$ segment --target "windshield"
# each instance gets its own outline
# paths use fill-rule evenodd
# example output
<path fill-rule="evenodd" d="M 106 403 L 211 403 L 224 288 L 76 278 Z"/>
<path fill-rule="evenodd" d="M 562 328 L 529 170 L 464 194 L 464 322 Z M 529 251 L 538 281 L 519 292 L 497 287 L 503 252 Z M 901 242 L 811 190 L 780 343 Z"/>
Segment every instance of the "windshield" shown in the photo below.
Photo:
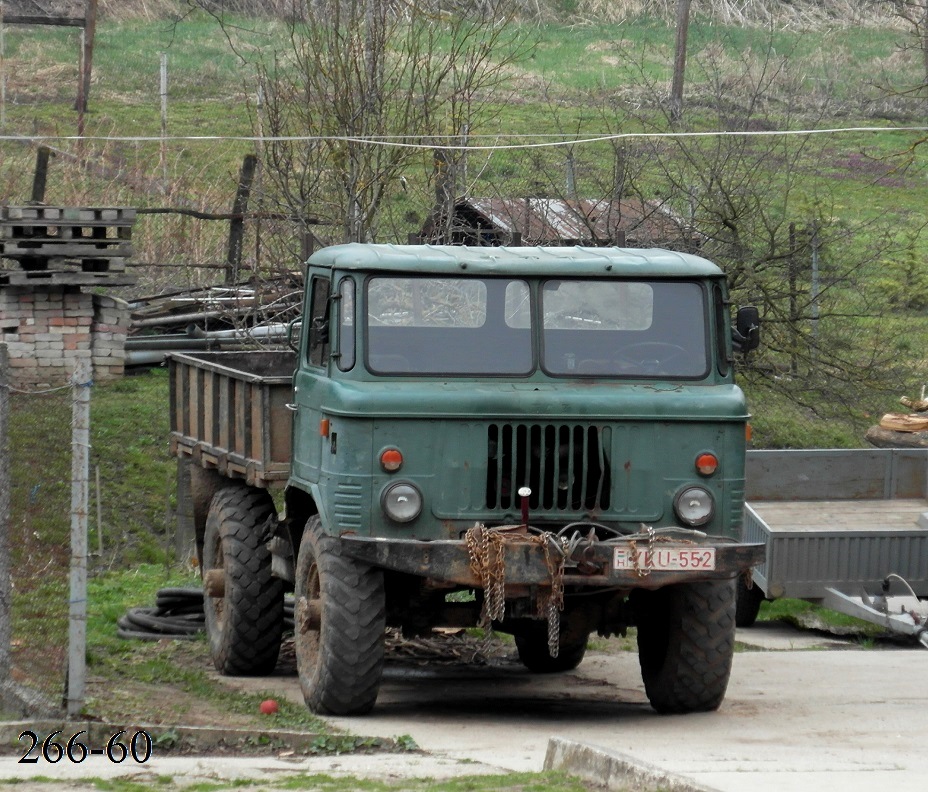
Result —
<path fill-rule="evenodd" d="M 674 281 L 547 280 L 534 289 L 525 280 L 498 278 L 414 277 L 372 276 L 366 283 L 367 368 L 377 374 L 498 375 L 526 376 L 539 367 L 554 376 L 645 377 L 696 378 L 705 376 L 709 369 L 705 301 L 705 291 L 699 283 Z"/>
<path fill-rule="evenodd" d="M 542 293 L 543 368 L 551 374 L 638 377 L 662 376 L 692 378 L 704 376 L 708 370 L 704 291 L 699 284 L 687 282 L 570 281 L 558 280 L 545 282 Z"/>
<path fill-rule="evenodd" d="M 534 369 L 531 333 L 529 287 L 525 281 L 499 279 L 373 277 L 367 283 L 367 368 L 376 373 L 527 375 Z"/>

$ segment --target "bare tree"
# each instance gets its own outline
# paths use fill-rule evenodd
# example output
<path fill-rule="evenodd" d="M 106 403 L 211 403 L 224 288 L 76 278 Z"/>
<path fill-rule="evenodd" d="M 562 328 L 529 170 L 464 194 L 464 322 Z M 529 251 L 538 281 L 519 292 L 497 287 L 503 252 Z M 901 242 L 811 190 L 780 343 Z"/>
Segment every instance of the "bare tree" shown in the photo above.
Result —
<path fill-rule="evenodd" d="M 519 6 L 511 0 L 482 0 L 478 3 L 440 3 L 427 0 L 313 0 L 302 5 L 288 23 L 288 47 L 256 62 L 261 99 L 255 118 L 259 135 L 269 140 L 262 146 L 263 199 L 278 204 L 292 215 L 309 218 L 326 228 L 339 228 L 330 241 L 376 241 L 382 212 L 391 197 L 402 193 L 409 180 L 435 178 L 428 166 L 434 147 L 459 146 L 473 125 L 487 119 L 498 105 L 512 62 L 525 51 L 521 28 L 510 24 Z M 453 164 L 461 155 L 452 150 L 442 155 L 443 162 Z M 235 31 L 225 28 L 232 44 Z"/>
<path fill-rule="evenodd" d="M 928 0 L 870 0 L 871 5 L 889 13 L 902 23 L 907 32 L 907 39 L 899 46 L 902 51 L 915 51 L 921 63 L 921 73 L 918 80 L 908 86 L 898 89 L 891 89 L 892 93 L 921 97 L 925 102 L 928 111 Z"/>
<path fill-rule="evenodd" d="M 789 52 L 774 49 L 771 38 L 766 49 L 731 56 L 735 48 L 714 44 L 691 56 L 690 70 L 700 89 L 688 102 L 703 129 L 719 130 L 721 134 L 652 137 L 639 144 L 638 155 L 648 162 L 633 188 L 643 195 L 658 194 L 680 215 L 690 217 L 703 253 L 726 269 L 736 302 L 759 304 L 764 317 L 764 347 L 741 371 L 755 387 L 775 391 L 816 412 L 862 413 L 899 385 L 906 363 L 895 348 L 892 333 L 882 332 L 887 308 L 883 296 L 866 287 L 870 277 L 917 246 L 917 235 L 904 238 L 898 233 L 899 219 L 889 211 L 866 218 L 840 219 L 835 141 L 827 136 L 782 134 L 780 130 L 811 129 L 824 125 L 830 108 L 825 104 L 809 104 L 801 71 L 795 70 Z M 667 132 L 672 109 L 652 98 L 660 96 L 659 87 L 641 67 L 635 105 L 617 98 L 604 120 L 611 116 L 617 132 L 634 124 L 657 133 Z M 683 132 L 700 131 L 684 124 L 676 128 Z"/>

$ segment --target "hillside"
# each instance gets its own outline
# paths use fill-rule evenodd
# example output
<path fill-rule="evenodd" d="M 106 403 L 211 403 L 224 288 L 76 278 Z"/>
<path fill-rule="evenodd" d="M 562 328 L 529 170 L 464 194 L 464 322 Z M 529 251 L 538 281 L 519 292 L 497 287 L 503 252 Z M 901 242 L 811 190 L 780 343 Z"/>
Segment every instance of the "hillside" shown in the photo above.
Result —
<path fill-rule="evenodd" d="M 73 29 L 12 27 L 6 31 L 4 125 L 17 138 L 0 142 L 2 200 L 15 204 L 29 197 L 37 144 L 54 151 L 46 194 L 49 203 L 135 206 L 142 209 L 134 234 L 141 293 L 200 286 L 221 279 L 228 233 L 225 222 L 198 220 L 189 213 L 228 212 L 244 155 L 256 152 L 260 162 L 246 229 L 244 270 L 257 277 L 300 267 L 303 236 L 320 245 L 351 238 L 401 242 L 422 229 L 440 201 L 467 196 L 481 198 L 638 196 L 690 221 L 705 241 L 699 250 L 727 268 L 737 301 L 761 304 L 767 325 L 765 351 L 743 370 L 744 385 L 766 404 L 756 423 L 760 445 L 857 444 L 872 415 L 920 386 L 922 309 L 928 305 L 928 280 L 923 263 L 924 102 L 913 86 L 921 69 L 919 53 L 906 49 L 908 29 L 864 2 L 699 2 L 690 25 L 683 122 L 672 122 L 668 105 L 676 2 L 524 2 L 484 62 L 491 78 L 470 89 L 468 102 L 435 113 L 432 127 L 400 126 L 401 82 L 362 135 L 407 135 L 414 145 L 401 151 L 392 142 L 338 142 L 340 102 L 360 95 L 352 86 L 302 84 L 301 57 L 272 3 L 226 2 L 208 4 L 209 14 L 168 0 L 102 1 L 88 111 L 82 118 L 74 110 L 79 32 Z M 433 58 L 449 55 L 455 16 L 429 41 Z M 319 142 L 270 142 L 272 134 L 312 138 Z M 346 183 L 349 158 L 360 176 Z M 364 209 L 352 220 L 351 201 Z"/>

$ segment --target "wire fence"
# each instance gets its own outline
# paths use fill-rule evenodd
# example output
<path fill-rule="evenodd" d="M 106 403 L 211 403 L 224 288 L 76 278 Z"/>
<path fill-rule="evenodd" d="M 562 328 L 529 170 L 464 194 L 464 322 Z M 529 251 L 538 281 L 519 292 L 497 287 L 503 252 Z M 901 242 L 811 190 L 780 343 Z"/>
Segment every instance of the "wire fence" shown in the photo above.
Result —
<path fill-rule="evenodd" d="M 83 642 L 86 602 L 86 538 L 82 543 L 79 536 L 86 533 L 87 497 L 75 501 L 82 478 L 86 496 L 87 469 L 74 466 L 78 397 L 88 406 L 89 392 L 86 381 L 79 390 L 70 385 L 41 392 L 11 387 L 4 345 L 0 344 L 0 389 L 6 400 L 5 420 L 0 420 L 0 446 L 5 447 L 0 493 L 0 551 L 7 566 L 0 573 L 0 704 L 20 714 L 66 710 L 71 714 L 79 713 L 83 694 Z M 79 456 L 85 456 L 88 442 L 84 441 Z M 82 430 L 87 431 L 86 412 Z M 74 655 L 69 662 L 69 645 Z M 80 568 L 85 570 L 82 582 Z"/>

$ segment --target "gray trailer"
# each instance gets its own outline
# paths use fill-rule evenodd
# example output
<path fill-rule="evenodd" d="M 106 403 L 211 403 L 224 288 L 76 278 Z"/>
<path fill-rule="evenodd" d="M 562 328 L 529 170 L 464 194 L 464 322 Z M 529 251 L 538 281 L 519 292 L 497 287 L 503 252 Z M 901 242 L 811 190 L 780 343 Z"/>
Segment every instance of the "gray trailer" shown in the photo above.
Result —
<path fill-rule="evenodd" d="M 804 599 L 915 637 L 928 648 L 928 564 L 928 449 L 864 449 L 856 450 L 764 450 L 748 452 L 746 470 L 746 498 L 743 540 L 766 545 L 766 560 L 753 570 L 753 586 L 741 585 L 739 593 L 738 624 L 745 627 L 754 622 L 762 599 L 793 598 Z"/>

